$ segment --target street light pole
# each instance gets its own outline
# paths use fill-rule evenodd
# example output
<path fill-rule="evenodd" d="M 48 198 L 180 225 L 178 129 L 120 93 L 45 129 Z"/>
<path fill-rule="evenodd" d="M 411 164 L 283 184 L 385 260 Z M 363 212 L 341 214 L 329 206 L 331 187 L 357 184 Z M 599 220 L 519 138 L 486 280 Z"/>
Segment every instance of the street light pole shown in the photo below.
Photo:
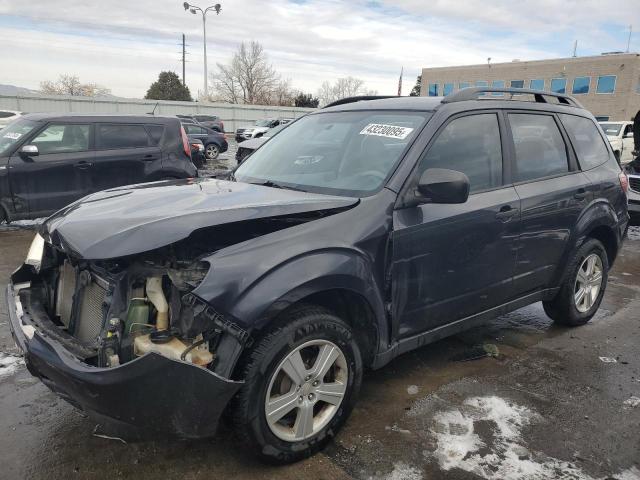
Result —
<path fill-rule="evenodd" d="M 203 26 L 203 35 L 204 57 L 204 94 L 208 99 L 208 83 L 207 60 L 207 51 L 206 28 L 206 16 L 209 11 L 215 11 L 218 16 L 222 8 L 220 4 L 216 4 L 203 9 L 195 5 L 190 4 L 184 1 L 183 6 L 185 10 L 189 10 L 193 14 L 197 14 L 198 11 L 202 14 Z"/>

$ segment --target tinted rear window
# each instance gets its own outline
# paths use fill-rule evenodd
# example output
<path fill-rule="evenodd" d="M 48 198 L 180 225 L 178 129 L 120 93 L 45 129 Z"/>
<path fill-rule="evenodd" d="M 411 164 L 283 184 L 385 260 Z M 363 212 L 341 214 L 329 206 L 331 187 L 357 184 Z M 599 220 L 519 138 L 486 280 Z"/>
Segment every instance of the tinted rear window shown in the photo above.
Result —
<path fill-rule="evenodd" d="M 516 170 L 515 175 L 516 181 L 528 181 L 568 172 L 568 159 L 566 151 L 566 146 L 556 123 L 553 117 L 549 115 L 523 114 L 509 114 L 509 120 L 512 132 L 516 156 Z"/>
<path fill-rule="evenodd" d="M 164 127 L 161 125 L 146 125 L 146 128 L 150 138 L 151 138 L 151 143 L 155 146 L 159 144 L 162 138 L 164 131 Z"/>
<path fill-rule="evenodd" d="M 584 170 L 593 168 L 606 162 L 609 157 L 609 152 L 594 122 L 586 118 L 573 115 L 562 114 L 560 116 L 578 156 L 578 160 L 581 167 Z"/>
<path fill-rule="evenodd" d="M 99 149 L 109 149 L 132 148 L 145 147 L 149 146 L 149 137 L 144 125 L 138 124 L 100 124 L 98 127 L 98 142 L 97 144 Z"/>
<path fill-rule="evenodd" d="M 15 115 L 15 113 L 14 112 L 4 111 L 0 111 L 0 118 L 7 118 Z"/>

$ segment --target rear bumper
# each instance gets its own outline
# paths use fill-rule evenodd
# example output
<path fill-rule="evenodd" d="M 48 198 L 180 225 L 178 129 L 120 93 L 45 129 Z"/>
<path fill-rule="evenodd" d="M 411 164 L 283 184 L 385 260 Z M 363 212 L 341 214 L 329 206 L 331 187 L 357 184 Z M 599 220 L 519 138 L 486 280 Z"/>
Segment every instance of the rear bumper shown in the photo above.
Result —
<path fill-rule="evenodd" d="M 143 431 L 174 435 L 184 438 L 198 438 L 210 436 L 215 433 L 219 419 L 225 408 L 242 383 L 223 378 L 211 371 L 186 362 L 176 361 L 154 353 L 145 355 L 118 367 L 110 368 L 96 368 L 82 362 L 54 338 L 57 332 L 47 333 L 46 319 L 38 319 L 42 314 L 38 305 L 31 305 L 30 295 L 22 295 L 20 286 L 10 284 L 6 290 L 11 332 L 16 344 L 24 353 L 26 365 L 31 374 L 37 377 L 54 392 L 77 407 L 100 418 L 106 417 L 118 423 Z M 23 284 L 25 290 L 29 290 L 28 285 Z"/>

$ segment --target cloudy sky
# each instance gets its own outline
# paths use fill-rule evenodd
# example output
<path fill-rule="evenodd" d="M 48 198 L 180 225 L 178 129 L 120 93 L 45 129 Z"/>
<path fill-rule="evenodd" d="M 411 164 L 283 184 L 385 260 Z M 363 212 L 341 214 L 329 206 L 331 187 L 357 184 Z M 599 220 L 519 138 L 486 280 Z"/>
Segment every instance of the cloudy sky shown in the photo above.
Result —
<path fill-rule="evenodd" d="M 630 50 L 640 52 L 640 0 L 620 0 L 613 2 L 598 0 L 392 0 L 222 0 L 222 14 L 208 16 L 208 58 L 211 71 L 217 62 L 226 62 L 241 41 L 254 40 L 262 43 L 276 69 L 298 89 L 315 92 L 323 81 L 351 75 L 364 79 L 368 87 L 382 94 L 395 94 L 400 69 L 404 65 L 406 94 L 422 67 L 483 63 L 490 56 L 493 62 L 571 56 L 574 40 L 578 39 L 578 55 L 585 55 L 626 49 L 629 24 L 636 25 Z M 160 70 L 172 70 L 181 73 L 180 52 L 181 33 L 186 35 L 188 46 L 187 83 L 194 95 L 202 86 L 202 18 L 185 12 L 179 0 L 0 0 L 0 83 L 37 89 L 41 80 L 54 79 L 61 73 L 77 74 L 82 81 L 98 83 L 111 89 L 114 95 L 141 98 Z"/>

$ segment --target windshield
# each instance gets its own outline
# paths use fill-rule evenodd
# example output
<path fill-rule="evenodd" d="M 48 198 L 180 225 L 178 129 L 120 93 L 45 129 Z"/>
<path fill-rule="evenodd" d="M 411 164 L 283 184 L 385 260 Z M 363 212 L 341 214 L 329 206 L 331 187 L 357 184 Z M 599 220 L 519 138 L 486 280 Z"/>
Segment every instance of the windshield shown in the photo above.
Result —
<path fill-rule="evenodd" d="M 235 172 L 236 180 L 252 183 L 269 183 L 290 188 L 329 194 L 353 196 L 365 196 L 379 190 L 392 172 L 406 147 L 418 133 L 431 114 L 420 112 L 366 111 L 350 112 L 332 112 L 309 115 L 293 123 L 251 155 Z"/>
<path fill-rule="evenodd" d="M 282 130 L 286 127 L 290 125 L 288 124 L 282 124 L 280 125 L 275 127 L 271 129 L 263 135 L 264 138 L 268 138 L 271 137 Z"/>
<path fill-rule="evenodd" d="M 618 123 L 600 123 L 601 126 L 607 136 L 618 136 L 622 127 L 622 124 Z"/>
<path fill-rule="evenodd" d="M 39 123 L 24 119 L 17 119 L 8 125 L 0 131 L 0 156 L 6 153 L 10 150 L 35 128 Z"/>

